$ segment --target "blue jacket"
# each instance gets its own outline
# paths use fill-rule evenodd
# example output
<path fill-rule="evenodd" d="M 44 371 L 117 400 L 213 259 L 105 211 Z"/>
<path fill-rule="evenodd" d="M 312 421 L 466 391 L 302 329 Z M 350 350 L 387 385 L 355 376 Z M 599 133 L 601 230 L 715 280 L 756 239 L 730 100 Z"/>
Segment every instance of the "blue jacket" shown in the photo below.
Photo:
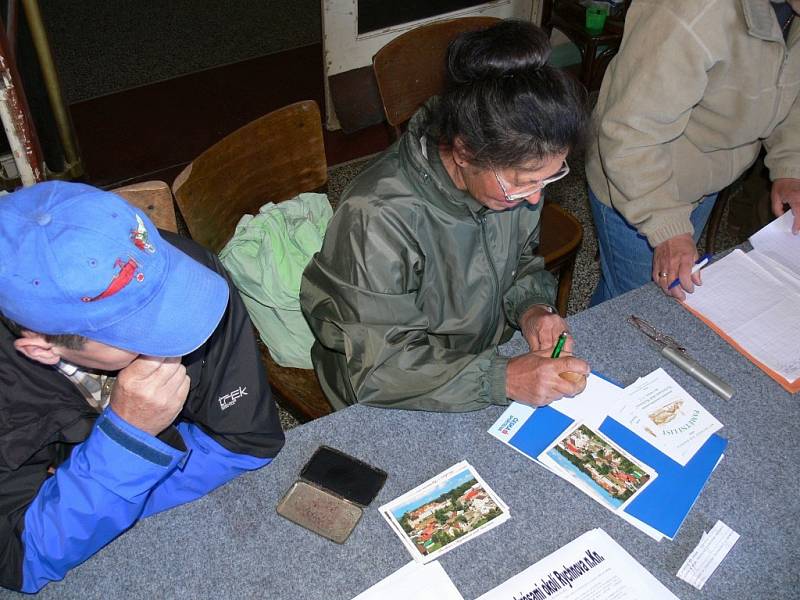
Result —
<path fill-rule="evenodd" d="M 268 464 L 282 447 L 284 438 L 261 363 L 248 314 L 229 280 L 231 291 L 228 309 L 213 335 L 200 349 L 182 358 L 192 382 L 186 403 L 175 424 L 156 438 L 132 426 L 108 408 L 99 416 L 67 378 L 54 369 L 28 360 L 14 351 L 12 334 L 0 324 L 0 586 L 33 593 L 52 580 L 58 580 L 143 517 L 198 498 L 241 473 Z M 164 238 L 194 258 L 227 277 L 223 267 L 214 256 L 187 240 L 164 233 Z"/>

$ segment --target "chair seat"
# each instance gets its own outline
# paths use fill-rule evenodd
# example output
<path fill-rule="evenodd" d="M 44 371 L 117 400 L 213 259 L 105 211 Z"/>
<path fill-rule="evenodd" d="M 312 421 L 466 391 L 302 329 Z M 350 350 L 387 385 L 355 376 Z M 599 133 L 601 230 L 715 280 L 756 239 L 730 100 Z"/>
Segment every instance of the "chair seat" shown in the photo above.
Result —
<path fill-rule="evenodd" d="M 262 362 L 265 367 L 275 399 L 280 406 L 301 422 L 307 422 L 333 412 L 333 408 L 324 395 L 313 369 L 290 368 L 279 365 L 272 359 L 266 346 L 259 342 Z"/>

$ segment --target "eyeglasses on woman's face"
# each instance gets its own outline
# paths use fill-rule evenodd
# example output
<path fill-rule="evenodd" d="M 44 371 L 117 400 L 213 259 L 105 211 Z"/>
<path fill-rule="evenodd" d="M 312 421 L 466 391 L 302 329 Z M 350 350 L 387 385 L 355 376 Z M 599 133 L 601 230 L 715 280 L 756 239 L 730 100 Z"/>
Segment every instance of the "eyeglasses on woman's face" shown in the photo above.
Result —
<path fill-rule="evenodd" d="M 517 202 L 531 196 L 548 185 L 565 177 L 571 171 L 565 159 L 561 168 L 552 176 L 525 186 L 521 186 L 518 190 L 511 193 L 508 191 L 514 186 L 503 180 L 494 167 L 490 167 L 505 198 L 508 203 Z"/>

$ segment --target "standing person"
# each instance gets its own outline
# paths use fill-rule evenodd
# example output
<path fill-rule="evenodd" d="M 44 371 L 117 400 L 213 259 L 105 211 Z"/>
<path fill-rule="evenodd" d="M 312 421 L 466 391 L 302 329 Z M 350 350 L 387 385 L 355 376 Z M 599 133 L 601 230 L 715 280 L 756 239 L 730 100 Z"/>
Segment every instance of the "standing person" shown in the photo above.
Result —
<path fill-rule="evenodd" d="M 311 357 L 325 394 L 336 409 L 358 402 L 383 407 L 440 411 L 469 411 L 514 399 L 538 406 L 583 390 L 584 377 L 571 381 L 559 376 L 564 372 L 588 374 L 588 363 L 573 357 L 551 359 L 548 353 L 567 324 L 554 310 L 555 284 L 537 253 L 543 187 L 568 174 L 567 156 L 580 140 L 586 119 L 584 96 L 572 79 L 546 64 L 550 49 L 546 34 L 530 23 L 506 21 L 489 28 L 460 35 L 448 50 L 446 90 L 438 101 L 432 101 L 412 118 L 406 133 L 351 184 L 328 227 L 322 249 L 306 268 L 301 287 L 301 307 L 316 337 Z M 497 354 L 497 346 L 513 329 L 521 330 L 532 350 L 511 360 Z"/>
<path fill-rule="evenodd" d="M 719 191 L 733 182 L 756 160 L 763 143 L 767 150 L 765 162 L 770 172 L 772 210 L 780 216 L 789 206 L 794 214 L 793 232 L 800 233 L 800 18 L 800 0 L 771 3 L 767 0 L 636 0 L 628 10 L 621 48 L 606 72 L 594 114 L 596 128 L 589 146 L 586 169 L 592 210 L 599 241 L 602 277 L 592 299 L 593 305 L 642 285 L 652 278 L 665 292 L 681 299 L 701 283 L 700 273 L 690 274 L 698 255 L 696 245 Z M 681 285 L 668 288 L 677 277 Z"/>
<path fill-rule="evenodd" d="M 218 259 L 194 243 L 165 232 L 162 237 L 145 215 L 115 195 L 81 184 L 48 181 L 0 198 L 0 445 L 0 586 L 33 593 L 50 581 L 57 580 L 145 516 L 196 499 L 243 472 L 265 466 L 278 453 L 284 439 L 259 357 L 248 315 Z"/>

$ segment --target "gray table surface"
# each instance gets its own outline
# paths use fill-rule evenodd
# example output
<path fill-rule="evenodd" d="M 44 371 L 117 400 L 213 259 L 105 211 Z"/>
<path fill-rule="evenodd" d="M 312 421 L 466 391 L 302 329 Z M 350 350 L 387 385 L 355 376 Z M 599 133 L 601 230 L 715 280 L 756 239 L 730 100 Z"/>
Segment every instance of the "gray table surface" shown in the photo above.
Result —
<path fill-rule="evenodd" d="M 289 431 L 285 448 L 270 466 L 237 479 L 202 499 L 145 520 L 39 595 L 43 598 L 193 598 L 348 599 L 400 568 L 411 558 L 376 508 L 457 462 L 466 459 L 510 507 L 511 520 L 443 556 L 440 561 L 466 600 L 479 596 L 590 529 L 601 527 L 680 598 L 759 599 L 799 598 L 800 594 L 800 545 L 797 540 L 800 496 L 795 472 L 800 461 L 800 446 L 796 441 L 798 396 L 791 396 L 675 302 L 668 301 L 652 284 L 568 319 L 581 354 L 595 369 L 627 385 L 661 365 L 725 425 L 721 433 L 730 441 L 727 451 L 674 540 L 655 542 L 571 486 L 485 433 L 504 409 L 495 407 L 463 415 L 389 410 L 356 406 Z M 345 545 L 332 543 L 276 515 L 275 507 L 319 443 L 334 446 L 386 470 L 390 477 Z M 630 312 L 642 316 L 686 345 L 691 354 L 735 386 L 736 394 L 729 402 L 716 397 L 662 358 L 638 331 L 623 322 Z M 702 536 L 719 518 L 742 536 L 700 592 L 674 576 Z M 0 590 L 0 598 L 21 596 Z"/>

